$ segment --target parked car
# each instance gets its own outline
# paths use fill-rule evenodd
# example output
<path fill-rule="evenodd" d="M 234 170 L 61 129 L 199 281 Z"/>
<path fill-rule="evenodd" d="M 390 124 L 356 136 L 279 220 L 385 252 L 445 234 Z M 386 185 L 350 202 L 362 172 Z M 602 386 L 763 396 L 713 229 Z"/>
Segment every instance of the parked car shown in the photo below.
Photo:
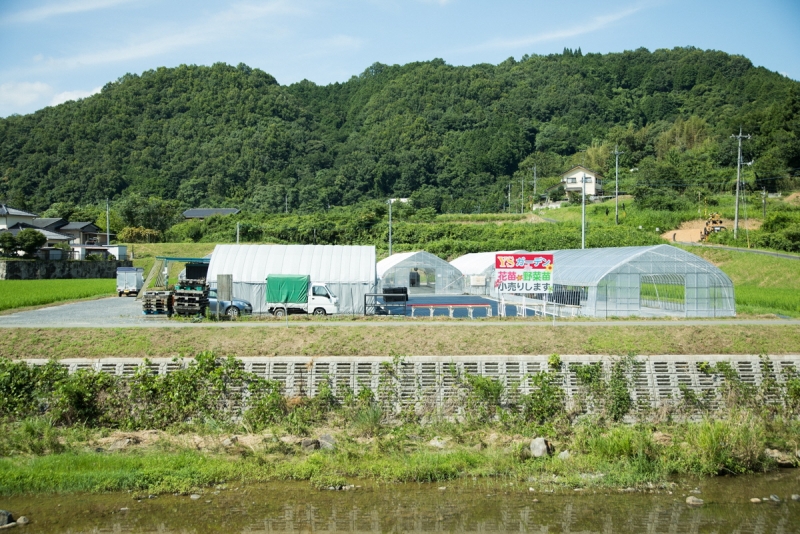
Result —
<path fill-rule="evenodd" d="M 224 314 L 232 318 L 236 318 L 242 315 L 251 315 L 253 310 L 252 304 L 246 300 L 235 298 L 231 301 L 218 301 L 216 290 L 209 290 L 208 299 L 208 312 L 216 316 L 218 307 L 220 314 Z"/>

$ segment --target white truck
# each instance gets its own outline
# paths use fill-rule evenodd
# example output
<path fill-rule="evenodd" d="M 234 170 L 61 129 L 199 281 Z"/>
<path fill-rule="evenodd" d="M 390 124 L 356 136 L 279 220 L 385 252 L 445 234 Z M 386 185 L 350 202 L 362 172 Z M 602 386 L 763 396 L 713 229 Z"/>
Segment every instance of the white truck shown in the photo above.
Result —
<path fill-rule="evenodd" d="M 338 299 L 324 283 L 311 282 L 309 275 L 268 275 L 266 282 L 266 302 L 268 311 L 278 318 L 293 313 L 301 313 L 317 315 L 321 316 L 338 313 Z"/>
<path fill-rule="evenodd" d="M 117 292 L 119 297 L 126 295 L 137 295 L 144 285 L 143 274 L 144 268 L 126 267 L 118 267 L 116 272 L 117 276 Z"/>

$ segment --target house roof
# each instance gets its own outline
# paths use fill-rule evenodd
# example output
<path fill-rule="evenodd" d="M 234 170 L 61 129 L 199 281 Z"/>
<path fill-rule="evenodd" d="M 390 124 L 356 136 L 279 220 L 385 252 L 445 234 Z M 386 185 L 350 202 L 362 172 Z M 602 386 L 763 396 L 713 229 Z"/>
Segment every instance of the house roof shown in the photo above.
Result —
<path fill-rule="evenodd" d="M 563 177 L 573 173 L 574 171 L 579 170 L 584 172 L 589 173 L 596 177 L 601 175 L 597 172 L 580 165 L 578 165 L 571 168 L 565 172 L 560 175 Z"/>
<path fill-rule="evenodd" d="M 2 231 L 7 231 L 16 237 L 18 233 L 25 229 L 33 229 L 41 233 L 46 237 L 48 241 L 68 241 L 73 239 L 73 236 L 65 235 L 40 228 L 34 226 L 26 223 L 17 223 Z"/>
<path fill-rule="evenodd" d="M 68 223 L 65 219 L 56 217 L 57 218 L 37 218 L 30 222 L 32 225 L 39 228 L 45 228 L 50 227 L 55 225 L 59 227 Z M 58 224 L 63 223 L 64 224 Z"/>
<path fill-rule="evenodd" d="M 4 204 L 0 204 L 0 216 L 22 216 L 37 217 L 37 215 L 35 214 L 13 208 L 10 207 Z"/>
<path fill-rule="evenodd" d="M 189 209 L 183 212 L 184 218 L 205 218 L 214 215 L 231 215 L 239 213 L 240 210 L 236 208 L 197 208 L 193 209 Z"/>
<path fill-rule="evenodd" d="M 99 228 L 91 222 L 70 222 L 58 229 L 62 231 L 67 230 L 86 230 L 90 226 L 94 228 L 94 230 L 88 229 L 90 232 L 95 230 L 99 230 Z"/>

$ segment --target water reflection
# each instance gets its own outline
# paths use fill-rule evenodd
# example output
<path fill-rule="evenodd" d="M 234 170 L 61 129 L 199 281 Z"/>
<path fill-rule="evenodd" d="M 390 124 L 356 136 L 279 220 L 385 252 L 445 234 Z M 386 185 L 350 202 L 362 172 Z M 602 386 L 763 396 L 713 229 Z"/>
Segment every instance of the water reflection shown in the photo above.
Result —
<path fill-rule="evenodd" d="M 300 532 L 436 532 L 648 533 L 783 533 L 800 532 L 800 502 L 791 502 L 789 495 L 800 492 L 800 479 L 796 471 L 787 471 L 775 475 L 734 479 L 717 479 L 698 482 L 705 506 L 691 509 L 684 502 L 690 486 L 679 487 L 672 493 L 570 492 L 552 493 L 528 492 L 525 487 L 483 482 L 455 484 L 441 491 L 437 486 L 411 484 L 367 487 L 347 492 L 315 491 L 306 483 L 282 483 L 206 492 L 194 501 L 186 496 L 166 496 L 138 501 L 127 494 L 0 499 L 0 507 L 30 516 L 34 522 L 25 529 L 31 532 L 105 533 L 110 532 L 241 532 L 245 533 Z M 782 503 L 749 504 L 751 496 L 765 497 L 778 494 Z"/>

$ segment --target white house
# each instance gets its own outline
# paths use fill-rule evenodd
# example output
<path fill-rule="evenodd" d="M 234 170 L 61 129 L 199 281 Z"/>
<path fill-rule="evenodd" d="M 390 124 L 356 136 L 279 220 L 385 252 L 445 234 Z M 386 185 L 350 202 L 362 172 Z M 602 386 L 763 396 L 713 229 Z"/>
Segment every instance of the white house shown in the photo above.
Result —
<path fill-rule="evenodd" d="M 4 204 L 0 204 L 0 230 L 6 230 L 18 223 L 24 223 L 22 224 L 32 225 L 32 221 L 37 217 L 37 215 L 10 207 Z"/>
<path fill-rule="evenodd" d="M 580 193 L 583 189 L 582 179 L 585 179 L 585 194 L 590 197 L 598 196 L 602 194 L 602 183 L 601 176 L 595 172 L 582 166 L 576 166 L 562 174 L 561 180 L 564 185 L 565 192 Z"/>

